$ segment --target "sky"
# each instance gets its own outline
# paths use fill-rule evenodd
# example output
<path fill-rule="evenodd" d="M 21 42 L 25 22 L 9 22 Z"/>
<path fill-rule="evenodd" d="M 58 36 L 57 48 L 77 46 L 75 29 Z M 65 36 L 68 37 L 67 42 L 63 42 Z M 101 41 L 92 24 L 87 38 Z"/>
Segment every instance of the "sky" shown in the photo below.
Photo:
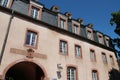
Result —
<path fill-rule="evenodd" d="M 120 37 L 116 34 L 115 35 L 114 28 L 115 30 L 115 25 L 113 26 L 110 25 L 110 18 L 112 18 L 111 14 L 112 12 L 116 12 L 120 10 L 120 0 L 39 0 L 40 3 L 44 4 L 45 7 L 49 9 L 54 5 L 58 6 L 60 8 L 60 12 L 62 13 L 69 12 L 72 14 L 72 18 L 76 19 L 81 18 L 84 20 L 84 24 L 86 25 L 90 23 L 92 23 L 94 26 L 94 30 L 100 31 L 101 32 L 111 37 L 112 38 Z"/>

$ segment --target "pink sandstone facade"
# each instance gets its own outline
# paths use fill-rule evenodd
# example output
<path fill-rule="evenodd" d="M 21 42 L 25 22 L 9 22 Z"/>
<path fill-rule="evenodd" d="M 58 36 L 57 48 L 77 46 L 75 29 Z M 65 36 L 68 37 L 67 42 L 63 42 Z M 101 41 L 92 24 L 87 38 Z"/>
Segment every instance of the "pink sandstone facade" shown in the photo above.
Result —
<path fill-rule="evenodd" d="M 67 34 L 62 33 L 65 31 L 58 31 L 54 29 L 50 29 L 51 26 L 44 24 L 46 23 L 39 22 L 27 19 L 20 15 L 16 13 L 13 13 L 13 17 L 11 21 L 10 20 L 12 13 L 8 11 L 4 11 L 3 8 L 0 12 L 0 50 L 2 50 L 6 33 L 9 23 L 11 22 L 8 36 L 6 43 L 5 50 L 4 48 L 4 53 L 2 53 L 0 55 L 2 54 L 2 57 L 0 65 L 0 80 L 4 80 L 8 71 L 13 67 L 16 65 L 16 67 L 14 67 L 27 72 L 25 73 L 33 76 L 35 76 L 35 72 L 34 67 L 30 67 L 33 65 L 34 66 L 35 65 L 39 67 L 43 73 L 44 75 L 38 80 L 67 80 L 68 76 L 67 75 L 67 67 L 69 67 L 70 66 L 75 68 L 76 70 L 76 79 L 72 79 L 75 80 L 92 80 L 92 70 L 96 70 L 97 71 L 99 80 L 107 80 L 109 79 L 109 75 L 108 72 L 113 68 L 118 69 L 118 67 L 117 60 L 115 56 L 114 51 L 111 51 L 87 42 L 88 41 L 81 40 L 77 38 L 71 36 L 66 33 Z M 25 42 L 26 40 L 27 31 L 33 31 L 37 33 L 37 38 L 36 43 L 37 43 L 36 47 L 27 46 Z M 61 54 L 59 47 L 60 40 L 63 40 L 67 42 L 67 50 L 68 50 L 67 54 Z M 76 45 L 78 45 L 82 48 L 81 49 L 82 56 L 78 58 L 78 57 L 75 56 L 75 50 L 74 46 Z M 90 56 L 90 50 L 94 50 L 96 59 L 95 61 L 91 61 Z M 101 57 L 104 52 L 107 58 L 107 64 L 103 63 L 102 57 Z M 114 63 L 112 65 L 110 61 L 110 56 L 114 57 L 113 58 Z M 32 64 L 29 66 L 28 66 L 24 64 L 30 63 Z M 59 72 L 60 72 L 60 76 L 62 77 L 58 78 L 59 74 L 56 73 Z M 34 79 L 32 80 L 35 80 L 35 78 L 31 77 L 29 77 Z M 25 66 L 21 67 L 23 64 Z M 19 64 L 20 62 L 22 64 L 20 65 Z M 32 75 L 31 73 L 32 73 L 34 74 Z"/>

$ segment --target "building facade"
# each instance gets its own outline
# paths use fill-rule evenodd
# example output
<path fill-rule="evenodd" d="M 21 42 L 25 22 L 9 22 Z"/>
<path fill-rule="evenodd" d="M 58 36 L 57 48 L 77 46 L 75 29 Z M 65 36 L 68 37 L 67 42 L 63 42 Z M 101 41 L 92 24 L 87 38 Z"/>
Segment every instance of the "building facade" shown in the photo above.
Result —
<path fill-rule="evenodd" d="M 0 80 L 35 80 L 108 80 L 109 78 L 109 71 L 113 68 L 118 69 L 117 59 L 116 59 L 113 46 L 111 42 L 111 38 L 108 36 L 98 31 L 95 31 L 92 24 L 84 25 L 83 20 L 79 18 L 77 19 L 73 19 L 71 14 L 68 12 L 64 13 L 66 14 L 61 13 L 59 7 L 55 6 L 51 7 L 51 9 L 49 9 L 45 8 L 45 6 L 36 0 L 0 0 L 0 35 Z"/>

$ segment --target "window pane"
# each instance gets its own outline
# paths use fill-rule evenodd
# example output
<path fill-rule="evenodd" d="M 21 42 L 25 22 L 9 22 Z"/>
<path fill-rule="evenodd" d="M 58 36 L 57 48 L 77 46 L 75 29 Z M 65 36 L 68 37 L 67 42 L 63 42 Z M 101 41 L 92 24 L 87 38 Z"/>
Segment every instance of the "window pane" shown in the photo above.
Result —
<path fill-rule="evenodd" d="M 60 52 L 65 53 L 67 53 L 67 42 L 63 41 L 60 41 Z"/>
<path fill-rule="evenodd" d="M 38 9 L 37 9 L 33 7 L 32 6 L 31 13 L 31 17 L 32 17 L 36 19 L 37 19 L 38 15 Z"/>
<path fill-rule="evenodd" d="M 103 43 L 103 39 L 102 36 L 98 36 L 100 37 L 97 39 L 99 39 L 99 43 Z"/>
<path fill-rule="evenodd" d="M 67 72 L 67 80 L 76 80 L 76 68 L 70 67 L 68 67 Z"/>
<path fill-rule="evenodd" d="M 87 37 L 88 39 L 92 39 L 92 35 L 91 31 L 87 31 Z"/>
<path fill-rule="evenodd" d="M 112 66 L 114 63 L 113 57 L 111 55 L 110 58 L 110 62 Z"/>
<path fill-rule="evenodd" d="M 78 57 L 82 56 L 81 55 L 81 50 L 80 46 L 75 45 L 75 55 Z"/>
<path fill-rule="evenodd" d="M 33 32 L 29 31 L 27 33 L 26 40 L 26 44 L 32 46 L 36 47 L 34 46 L 36 46 L 37 34 Z"/>
<path fill-rule="evenodd" d="M 8 2 L 8 0 L 2 0 L 2 6 L 6 7 Z"/>
<path fill-rule="evenodd" d="M 90 50 L 90 57 L 92 61 L 95 61 L 95 52 L 92 50 Z"/>
<path fill-rule="evenodd" d="M 30 44 L 30 39 L 31 33 L 29 32 L 27 33 L 26 44 L 30 45 L 28 44 Z"/>
<path fill-rule="evenodd" d="M 74 33 L 77 34 L 78 34 L 78 26 L 76 25 L 74 25 Z"/>
<path fill-rule="evenodd" d="M 97 71 L 93 70 L 92 73 L 92 80 L 98 80 L 98 75 Z"/>
<path fill-rule="evenodd" d="M 65 29 L 65 20 L 61 19 L 60 20 L 60 28 Z"/>
<path fill-rule="evenodd" d="M 107 59 L 105 54 L 103 53 L 102 52 L 102 57 L 103 63 L 107 64 L 105 63 L 107 63 Z"/>

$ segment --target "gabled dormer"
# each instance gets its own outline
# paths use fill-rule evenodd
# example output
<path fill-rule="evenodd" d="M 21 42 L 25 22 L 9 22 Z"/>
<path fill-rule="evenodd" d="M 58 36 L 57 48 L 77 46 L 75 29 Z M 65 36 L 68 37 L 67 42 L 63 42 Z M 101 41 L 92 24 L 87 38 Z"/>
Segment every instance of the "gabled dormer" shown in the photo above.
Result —
<path fill-rule="evenodd" d="M 102 33 L 101 32 L 97 32 L 97 35 L 98 41 L 100 44 L 104 44 L 104 38 Z"/>
<path fill-rule="evenodd" d="M 75 35 L 76 34 L 80 35 L 80 23 L 74 20 L 72 20 L 72 31 Z"/>
<path fill-rule="evenodd" d="M 63 29 L 68 30 L 68 17 L 60 13 L 58 13 L 58 27 Z"/>
<path fill-rule="evenodd" d="M 104 36 L 105 45 L 108 47 L 110 47 L 110 38 L 108 36 Z"/>
<path fill-rule="evenodd" d="M 43 5 L 41 4 L 36 1 L 30 0 L 29 10 L 28 15 L 35 19 L 41 20 L 41 17 Z"/>
<path fill-rule="evenodd" d="M 94 40 L 93 31 L 93 25 L 92 24 L 88 24 L 86 27 L 86 35 L 88 39 L 93 40 Z"/>

